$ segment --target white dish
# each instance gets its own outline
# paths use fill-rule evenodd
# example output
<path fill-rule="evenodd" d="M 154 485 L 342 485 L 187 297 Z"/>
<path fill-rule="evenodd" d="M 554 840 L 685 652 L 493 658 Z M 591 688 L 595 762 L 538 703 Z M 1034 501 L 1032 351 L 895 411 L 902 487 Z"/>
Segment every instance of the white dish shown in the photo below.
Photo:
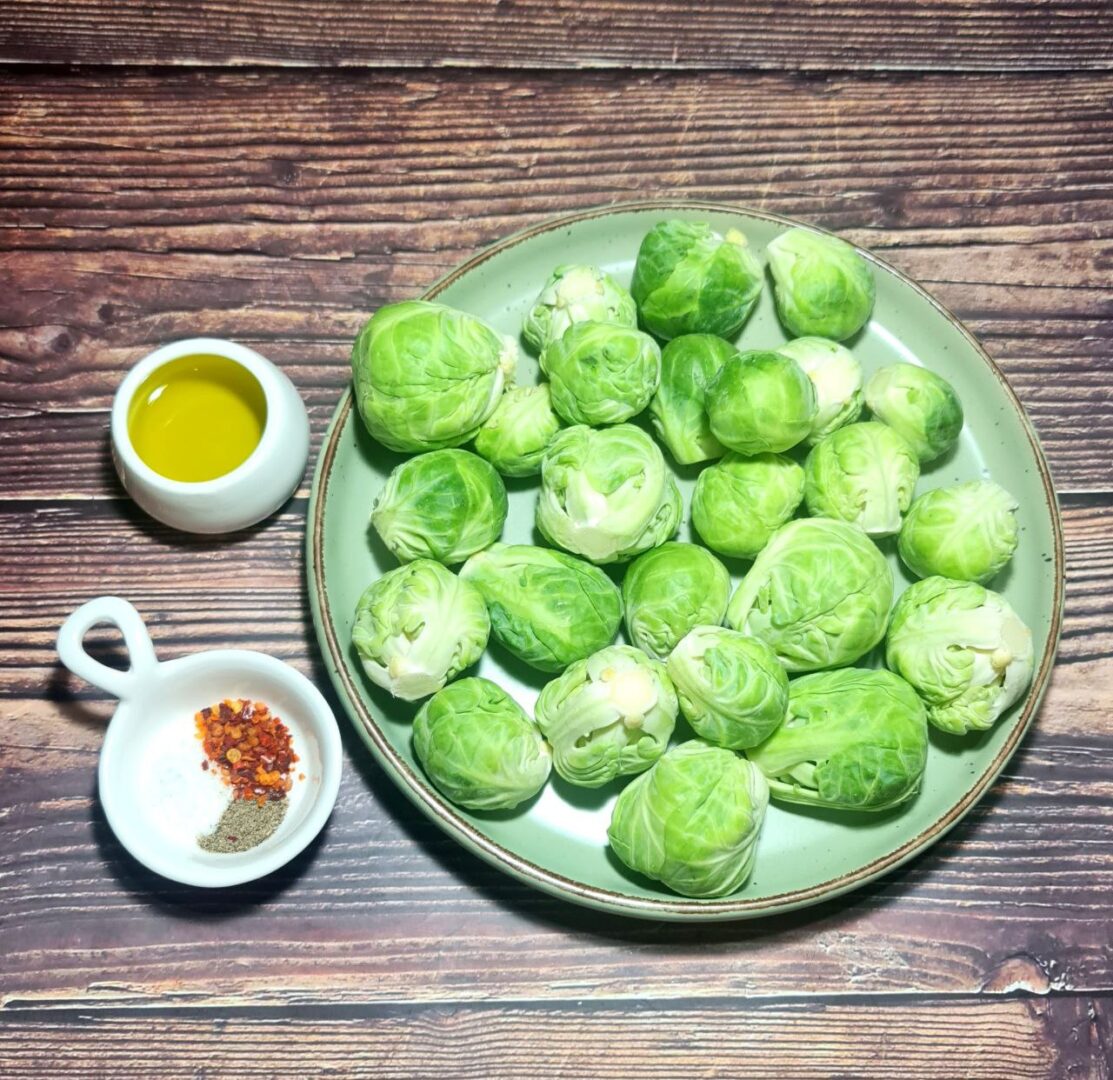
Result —
<path fill-rule="evenodd" d="M 65 621 L 58 635 L 58 654 L 67 669 L 120 699 L 105 735 L 98 766 L 98 793 L 109 825 L 125 849 L 146 867 L 171 880 L 194 886 L 223 887 L 244 883 L 272 872 L 300 853 L 322 829 L 335 803 L 339 786 L 342 755 L 338 729 L 330 707 L 314 685 L 296 670 L 272 656 L 245 650 L 214 650 L 159 663 L 141 617 L 130 603 L 117 597 L 101 597 L 84 604 Z M 206 852 L 197 845 L 196 836 L 212 824 L 213 794 L 202 786 L 192 788 L 197 798 L 197 832 L 192 834 L 177 811 L 183 808 L 159 798 L 166 784 L 177 784 L 186 770 L 194 770 L 198 785 L 211 776 L 200 769 L 204 753 L 198 740 L 195 760 L 182 759 L 183 730 L 192 730 L 196 712 L 229 697 L 264 701 L 288 728 L 299 760 L 292 769 L 295 777 L 285 816 L 275 833 L 251 850 L 231 854 Z M 82 641 L 93 625 L 116 625 L 123 634 L 132 666 L 126 672 L 110 668 L 89 655 Z M 161 774 L 151 768 L 161 763 L 165 769 Z M 160 751 L 163 740 L 170 753 Z"/>
<path fill-rule="evenodd" d="M 305 406 L 291 381 L 273 363 L 247 347 L 218 338 L 193 338 L 170 343 L 149 354 L 130 370 L 115 394 L 111 414 L 111 437 L 114 462 L 122 484 L 134 500 L 154 518 L 182 531 L 208 534 L 229 532 L 245 528 L 272 514 L 295 491 L 304 474 L 309 452 L 309 425 Z M 153 372 L 170 361 L 197 354 L 214 354 L 238 363 L 253 375 L 263 392 L 266 404 L 266 419 L 260 441 L 246 460 L 227 474 L 208 481 L 186 482 L 169 479 L 149 467 L 135 450 L 129 434 L 128 415 L 134 395 Z"/>

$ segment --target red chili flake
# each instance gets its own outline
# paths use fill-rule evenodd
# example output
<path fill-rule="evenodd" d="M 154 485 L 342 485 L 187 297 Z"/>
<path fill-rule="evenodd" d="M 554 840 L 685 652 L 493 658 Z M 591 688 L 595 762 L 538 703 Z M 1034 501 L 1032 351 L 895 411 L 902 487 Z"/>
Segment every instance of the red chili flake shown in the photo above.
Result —
<path fill-rule="evenodd" d="M 201 763 L 202 770 L 207 771 L 209 770 L 209 761 L 205 758 Z"/>
<path fill-rule="evenodd" d="M 284 798 L 292 783 L 289 773 L 292 764 L 300 759 L 292 748 L 290 732 L 285 724 L 262 703 L 228 699 L 216 705 L 202 710 L 195 715 L 196 726 L 208 758 L 201 766 L 207 770 L 210 763 L 220 770 L 226 782 L 232 785 L 235 798 L 254 798 L 262 805 L 265 801 Z"/>

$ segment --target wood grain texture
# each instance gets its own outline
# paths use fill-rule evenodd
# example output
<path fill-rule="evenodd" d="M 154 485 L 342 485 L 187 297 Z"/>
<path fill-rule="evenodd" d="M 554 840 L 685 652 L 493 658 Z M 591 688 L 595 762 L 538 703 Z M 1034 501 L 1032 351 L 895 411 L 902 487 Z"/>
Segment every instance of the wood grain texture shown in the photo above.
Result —
<path fill-rule="evenodd" d="M 0 816 L 6 841 L 0 848 L 0 953 L 4 958 L 3 1009 L 262 1003 L 280 1006 L 426 1001 L 631 999 L 646 1002 L 715 995 L 773 998 L 874 993 L 1095 992 L 1113 984 L 1108 898 L 1113 887 L 1113 791 L 1105 764 L 1113 753 L 1108 688 L 1113 681 L 1113 639 L 1108 630 L 1113 581 L 1113 499 L 1077 496 L 1064 507 L 1069 573 L 1067 620 L 1060 661 L 1037 725 L 986 801 L 948 837 L 910 865 L 841 901 L 755 924 L 689 927 L 635 923 L 572 908 L 531 890 L 471 857 L 414 811 L 344 724 L 347 757 L 341 797 L 324 842 L 273 878 L 225 897 L 170 885 L 150 876 L 120 851 L 93 798 L 95 759 L 110 701 L 61 670 L 53 654 L 54 629 L 73 605 L 105 591 L 129 596 L 148 619 L 156 646 L 164 658 L 233 641 L 283 657 L 327 688 L 307 623 L 301 565 L 304 499 L 233 544 L 182 536 L 146 522 L 128 501 L 112 499 L 0 504 L 0 562 L 8 568 L 3 593 L 12 614 L 0 629 L 0 700 L 19 733 L 0 748 Z M 251 963 L 226 964 L 224 958 L 251 955 Z"/>
<path fill-rule="evenodd" d="M 232 5 L 215 1 L 158 0 L 138 7 L 123 0 L 9 0 L 0 6 L 0 58 L 10 61 L 133 64 L 246 64 L 393 67 L 439 66 L 498 68 L 678 68 L 822 71 L 835 69 L 937 71 L 1109 69 L 1113 64 L 1108 4 L 1100 0 L 932 0 L 924 3 L 835 0 L 791 0 L 779 4 L 713 0 L 428 0 L 345 2 L 341 0 L 240 0 Z"/>
<path fill-rule="evenodd" d="M 1050 1000 L 875 1001 L 860 1006 L 808 1004 L 756 1007 L 732 1000 L 648 1009 L 618 1007 L 532 1008 L 525 1006 L 355 1010 L 338 1009 L 281 1020 L 266 1012 L 145 1016 L 139 1013 L 12 1017 L 0 1030 L 0 1068 L 7 1080 L 41 1077 L 43 1058 L 50 1060 L 53 1080 L 157 1075 L 163 1080 L 218 1075 L 259 1075 L 269 1062 L 281 1062 L 281 1075 L 399 1080 L 419 1076 L 512 1080 L 542 1076 L 623 1080 L 633 1076 L 664 1080 L 692 1074 L 694 1063 L 703 1062 L 699 1076 L 768 1080 L 772 1063 L 785 1080 L 828 1080 L 836 1075 L 869 1078 L 962 1076 L 968 1080 L 1107 1079 L 1113 1005 L 1110 998 L 1067 997 Z"/>
<path fill-rule="evenodd" d="M 724 200 L 794 215 L 843 231 L 918 279 L 965 320 L 1006 372 L 1035 420 L 1062 490 L 1113 489 L 1113 411 L 1107 382 L 1113 363 L 1113 113 L 1108 106 L 1113 80 L 1099 76 L 965 78 L 796 80 L 778 76 L 323 74 L 66 74 L 0 79 L 0 216 L 0 326 L 1 496 L 94 494 L 103 480 L 94 467 L 98 429 L 123 369 L 156 344 L 203 330 L 249 344 L 284 365 L 309 400 L 318 433 L 344 384 L 349 346 L 363 318 L 380 303 L 414 295 L 483 244 L 554 214 L 627 198 L 672 195 Z M 33 430 L 66 459 L 26 439 Z"/>
<path fill-rule="evenodd" d="M 1074 3 L 791 4 L 773 9 L 707 2 L 635 4 L 448 3 L 344 6 L 248 0 L 235 4 L 0 3 L 0 56 L 116 62 L 426 65 L 435 59 L 484 66 L 476 71 L 0 71 L 0 892 L 0 1076 L 217 1076 L 259 1072 L 259 1052 L 280 1048 L 284 1074 L 364 1076 L 894 1076 L 1109 1078 L 1113 863 L 1113 459 L 1113 290 L 1113 121 L 1106 4 Z M 483 244 L 556 213 L 622 199 L 669 195 L 720 199 L 790 214 L 843 231 L 909 272 L 963 317 L 1003 367 L 1038 425 L 1064 498 L 1069 581 L 1061 656 L 1037 725 L 983 804 L 925 856 L 847 898 L 753 924 L 686 926 L 632 922 L 559 904 L 479 862 L 418 815 L 347 729 L 341 800 L 322 840 L 272 878 L 228 893 L 203 893 L 155 879 L 121 852 L 95 800 L 95 758 L 111 703 L 61 670 L 54 657 L 55 627 L 83 599 L 113 591 L 137 603 L 163 656 L 234 643 L 274 653 L 327 687 L 308 620 L 301 559 L 307 486 L 273 519 L 229 542 L 184 537 L 147 520 L 120 492 L 105 452 L 106 411 L 123 369 L 156 344 L 200 331 L 239 339 L 281 363 L 308 399 L 316 445 L 345 382 L 348 347 L 361 320 L 379 304 L 415 294 Z M 494 71 L 503 62 L 576 66 L 628 63 L 633 49 L 650 65 L 834 69 L 861 62 L 871 75 Z M 875 69 L 995 68 L 1000 74 L 900 76 Z"/>

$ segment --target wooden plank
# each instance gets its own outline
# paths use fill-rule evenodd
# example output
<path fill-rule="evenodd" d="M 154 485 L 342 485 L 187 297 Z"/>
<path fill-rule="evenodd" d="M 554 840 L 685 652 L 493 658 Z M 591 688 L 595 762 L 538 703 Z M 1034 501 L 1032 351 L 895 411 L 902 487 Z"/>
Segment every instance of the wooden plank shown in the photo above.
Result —
<path fill-rule="evenodd" d="M 131 597 L 144 613 L 163 657 L 234 640 L 285 657 L 326 688 L 307 620 L 299 566 L 305 500 L 235 544 L 183 538 L 144 521 L 124 500 L 0 503 L 0 588 L 8 615 L 0 629 L 0 695 L 9 724 L 0 752 L 0 944 L 5 1008 L 263 1003 L 272 1004 L 611 998 L 645 1001 L 713 995 L 782 998 L 810 994 L 1099 990 L 1113 982 L 1107 895 L 1113 884 L 1113 794 L 1106 765 L 1113 751 L 1109 693 L 1113 680 L 1113 639 L 1108 630 L 1113 581 L 1113 499 L 1074 498 L 1064 506 L 1070 578 L 1062 656 L 1037 726 L 986 801 L 946 839 L 912 864 L 844 900 L 752 925 L 684 927 L 637 923 L 575 909 L 522 886 L 467 854 L 414 811 L 344 725 L 347 757 L 340 800 L 324 842 L 271 880 L 227 895 L 200 894 L 153 878 L 120 852 L 93 797 L 96 752 L 111 703 L 58 668 L 53 652 L 54 627 L 82 599 L 110 590 Z"/>
<path fill-rule="evenodd" d="M 717 0 L 586 0 L 515 0 L 490 4 L 476 0 L 417 0 L 355 4 L 332 0 L 240 0 L 235 4 L 157 0 L 138 9 L 122 0 L 7 0 L 0 23 L 0 58 L 13 61 L 137 64 L 249 64 L 347 66 L 436 66 L 501 68 L 606 67 L 762 69 L 816 71 L 836 69 L 1037 71 L 1109 67 L 1113 60 L 1107 5 L 1098 0 L 1010 0 L 1004 3 L 934 0 L 930 3 L 835 0 L 792 0 L 778 5 Z"/>
<path fill-rule="evenodd" d="M 365 315 L 383 302 L 417 294 L 451 266 L 495 238 L 559 212 L 632 197 L 670 195 L 726 200 L 794 215 L 844 231 L 919 279 L 968 323 L 1009 375 L 1041 432 L 1058 482 L 1065 491 L 1113 488 L 1113 415 L 1107 385 L 1113 354 L 1113 302 L 1106 269 L 1113 245 L 1113 120 L 1110 77 L 802 80 L 777 76 L 514 75 L 187 72 L 171 75 L 39 74 L 0 85 L 0 333 L 0 498 L 102 493 L 104 413 L 124 369 L 157 343 L 201 332 L 241 339 L 283 365 L 309 400 L 318 437 L 344 383 L 349 345 Z"/>
<path fill-rule="evenodd" d="M 1111 998 L 1056 997 L 1048 1000 L 887 1001 L 854 1006 L 825 1003 L 754 1007 L 741 1000 L 644 1010 L 604 1007 L 538 1009 L 519 1006 L 293 1012 L 280 1018 L 247 1010 L 177 1014 L 87 1014 L 62 1018 L 9 1016 L 0 1031 L 0 1069 L 8 1080 L 41 1077 L 44 1059 L 54 1080 L 157 1076 L 162 1080 L 241 1077 L 280 1067 L 282 1075 L 400 1080 L 417 1076 L 528 1078 L 536 1077 L 673 1078 L 684 1075 L 785 1080 L 826 1080 L 837 1075 L 869 1078 L 962 1076 L 970 1080 L 1044 1080 L 1049 1077 L 1100 1080 L 1109 1076 Z"/>

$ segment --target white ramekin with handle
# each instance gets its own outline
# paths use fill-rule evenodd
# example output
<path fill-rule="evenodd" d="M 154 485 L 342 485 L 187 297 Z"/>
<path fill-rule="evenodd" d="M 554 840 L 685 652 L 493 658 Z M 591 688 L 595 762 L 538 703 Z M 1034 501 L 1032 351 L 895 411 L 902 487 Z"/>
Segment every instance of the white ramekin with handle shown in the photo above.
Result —
<path fill-rule="evenodd" d="M 333 712 L 317 688 L 295 669 L 270 655 L 244 650 L 213 650 L 159 663 L 141 616 L 125 599 L 107 596 L 89 601 L 74 612 L 60 628 L 56 649 L 63 664 L 77 675 L 120 700 L 105 733 L 98 764 L 98 793 L 108 824 L 124 848 L 143 865 L 166 878 L 189 885 L 208 887 L 234 886 L 269 874 L 302 852 L 325 825 L 338 795 L 342 759 L 341 740 Z M 298 760 L 293 769 L 300 777 L 288 796 L 290 808 L 274 833 L 251 850 L 221 854 L 202 850 L 194 837 L 177 843 L 160 822 L 158 808 L 143 794 L 157 766 L 164 725 L 193 725 L 196 712 L 228 698 L 263 701 L 287 725 Z M 106 666 L 85 651 L 84 637 L 93 626 L 110 624 L 122 631 L 131 666 L 126 672 Z M 196 768 L 205 755 L 198 738 Z M 168 775 L 181 763 L 166 762 Z"/>

